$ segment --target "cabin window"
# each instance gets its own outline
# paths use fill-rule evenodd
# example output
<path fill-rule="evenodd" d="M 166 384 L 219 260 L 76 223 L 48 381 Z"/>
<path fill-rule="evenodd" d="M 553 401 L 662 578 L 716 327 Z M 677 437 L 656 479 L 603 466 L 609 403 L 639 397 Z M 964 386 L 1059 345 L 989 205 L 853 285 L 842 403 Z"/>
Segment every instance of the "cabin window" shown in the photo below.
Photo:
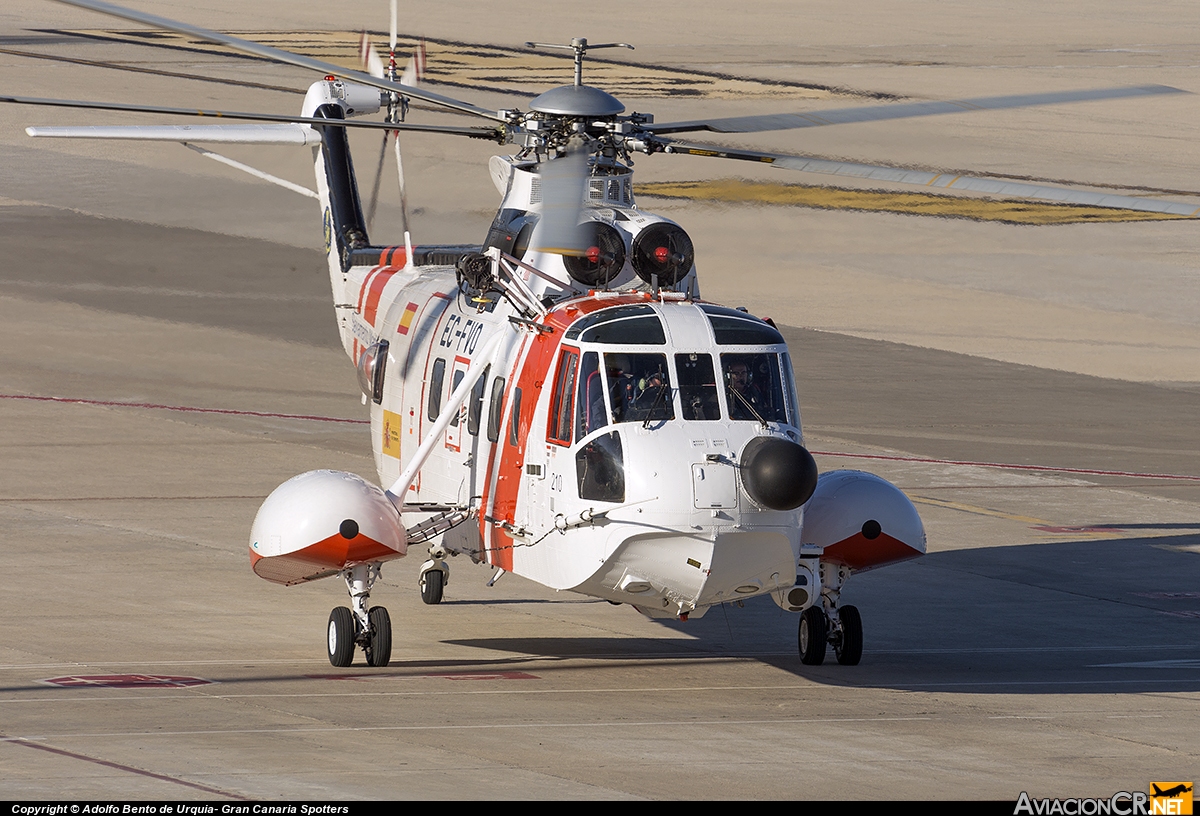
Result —
<path fill-rule="evenodd" d="M 430 380 L 429 397 L 427 409 L 427 416 L 430 421 L 437 421 L 441 408 L 446 362 L 444 358 L 437 358 L 433 364 Z"/>
<path fill-rule="evenodd" d="M 597 436 L 582 446 L 575 457 L 576 462 L 578 491 L 580 499 L 619 503 L 625 501 L 625 488 L 622 447 L 619 434 L 614 431 Z"/>
<path fill-rule="evenodd" d="M 734 353 L 720 355 L 725 383 L 725 394 L 730 419 L 787 423 L 786 403 L 778 353 Z"/>
<path fill-rule="evenodd" d="M 604 357 L 608 382 L 611 412 L 614 422 L 674 420 L 674 407 L 666 354 L 606 353 Z"/>
<path fill-rule="evenodd" d="M 491 366 L 488 366 L 473 387 L 468 410 L 467 425 L 468 432 L 474 436 L 478 435 L 481 421 L 484 395 Z"/>
<path fill-rule="evenodd" d="M 685 353 L 675 355 L 676 370 L 679 381 L 679 390 L 683 420 L 719 420 L 721 416 L 716 379 L 711 354 Z"/>
<path fill-rule="evenodd" d="M 560 355 L 559 365 L 552 397 L 550 416 L 547 431 L 547 440 L 568 447 L 571 442 L 574 411 L 575 385 L 577 366 L 579 355 L 577 351 L 572 349 L 563 349 Z"/>
<path fill-rule="evenodd" d="M 467 370 L 459 369 L 454 371 L 452 379 L 452 385 L 450 391 L 451 395 L 455 392 L 465 376 Z M 455 415 L 450 422 L 450 426 L 456 427 L 460 424 L 461 410 L 461 404 L 459 409 L 455 411 Z"/>
<path fill-rule="evenodd" d="M 518 386 L 513 391 L 512 405 L 510 421 L 509 444 L 513 446 L 517 446 L 520 440 L 519 427 L 522 391 Z"/>
<path fill-rule="evenodd" d="M 493 443 L 498 442 L 502 416 L 501 411 L 505 388 L 505 379 L 497 376 L 492 384 L 488 418 L 487 435 L 488 440 Z"/>
<path fill-rule="evenodd" d="M 575 439 L 580 440 L 593 431 L 606 426 L 608 422 L 604 386 L 599 366 L 599 355 L 595 352 L 587 352 L 583 356 L 578 378 L 577 415 Z"/>

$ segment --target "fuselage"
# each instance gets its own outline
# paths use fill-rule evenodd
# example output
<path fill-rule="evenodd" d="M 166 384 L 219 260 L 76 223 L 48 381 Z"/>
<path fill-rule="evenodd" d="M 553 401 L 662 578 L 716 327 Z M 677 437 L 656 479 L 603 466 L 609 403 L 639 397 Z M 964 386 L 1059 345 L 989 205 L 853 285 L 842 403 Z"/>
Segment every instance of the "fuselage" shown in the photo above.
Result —
<path fill-rule="evenodd" d="M 445 401 L 486 341 L 497 332 L 507 335 L 488 370 L 451 422 L 404 499 L 406 505 L 473 506 L 475 520 L 445 534 L 445 548 L 560 589 L 579 591 L 674 616 L 715 603 L 793 587 L 800 550 L 800 509 L 776 511 L 759 506 L 743 491 L 738 476 L 739 456 L 750 439 L 770 435 L 802 444 L 800 419 L 786 346 L 774 327 L 743 312 L 693 300 L 680 293 L 596 292 L 558 300 L 536 328 L 510 322 L 515 310 L 506 300 L 468 297 L 449 266 L 403 268 L 394 262 L 395 249 L 389 264 L 350 273 L 360 282 L 349 351 L 354 358 L 380 339 L 388 341 L 380 402 L 371 406 L 374 448 L 381 484 L 393 483 L 441 413 Z"/>

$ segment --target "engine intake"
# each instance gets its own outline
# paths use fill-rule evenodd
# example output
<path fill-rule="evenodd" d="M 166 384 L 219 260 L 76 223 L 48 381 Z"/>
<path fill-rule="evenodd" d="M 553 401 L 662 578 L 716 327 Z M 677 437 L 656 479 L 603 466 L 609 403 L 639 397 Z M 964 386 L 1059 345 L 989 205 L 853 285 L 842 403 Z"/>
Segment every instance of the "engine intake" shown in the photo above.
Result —
<path fill-rule="evenodd" d="M 564 264 L 572 279 L 588 287 L 604 288 L 619 275 L 625 263 L 626 255 L 624 239 L 619 231 L 609 224 L 596 221 L 591 221 L 580 226 L 586 238 L 586 253 L 580 256 L 568 255 L 563 258 Z"/>
<path fill-rule="evenodd" d="M 632 264 L 639 277 L 647 283 L 653 285 L 655 275 L 660 286 L 674 286 L 690 272 L 694 261 L 694 248 L 689 236 L 680 226 L 670 223 L 660 222 L 648 226 L 635 237 L 632 244 Z"/>

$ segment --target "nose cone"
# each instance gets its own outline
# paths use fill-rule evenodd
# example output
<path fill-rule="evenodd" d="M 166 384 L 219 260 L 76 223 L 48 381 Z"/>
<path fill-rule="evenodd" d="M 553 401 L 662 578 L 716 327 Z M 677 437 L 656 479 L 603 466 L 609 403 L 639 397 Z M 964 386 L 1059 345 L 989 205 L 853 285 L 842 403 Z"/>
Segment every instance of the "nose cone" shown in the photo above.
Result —
<path fill-rule="evenodd" d="M 814 459 L 804 447 L 789 440 L 777 437 L 756 437 L 747 444 L 742 453 L 740 470 L 743 486 L 753 501 L 765 508 L 780 511 L 791 510 L 801 506 L 811 497 L 817 485 L 818 473 Z"/>

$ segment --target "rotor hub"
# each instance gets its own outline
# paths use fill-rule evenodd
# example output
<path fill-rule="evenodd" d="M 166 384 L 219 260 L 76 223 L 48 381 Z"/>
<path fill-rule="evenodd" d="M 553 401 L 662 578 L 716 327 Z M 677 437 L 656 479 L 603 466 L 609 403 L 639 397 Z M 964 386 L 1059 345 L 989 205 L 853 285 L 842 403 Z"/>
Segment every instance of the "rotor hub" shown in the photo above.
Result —
<path fill-rule="evenodd" d="M 585 85 L 568 85 L 552 89 L 533 99 L 529 104 L 532 110 L 540 113 L 561 116 L 587 118 L 600 118 L 620 115 L 626 108 L 617 98 L 598 88 Z"/>

